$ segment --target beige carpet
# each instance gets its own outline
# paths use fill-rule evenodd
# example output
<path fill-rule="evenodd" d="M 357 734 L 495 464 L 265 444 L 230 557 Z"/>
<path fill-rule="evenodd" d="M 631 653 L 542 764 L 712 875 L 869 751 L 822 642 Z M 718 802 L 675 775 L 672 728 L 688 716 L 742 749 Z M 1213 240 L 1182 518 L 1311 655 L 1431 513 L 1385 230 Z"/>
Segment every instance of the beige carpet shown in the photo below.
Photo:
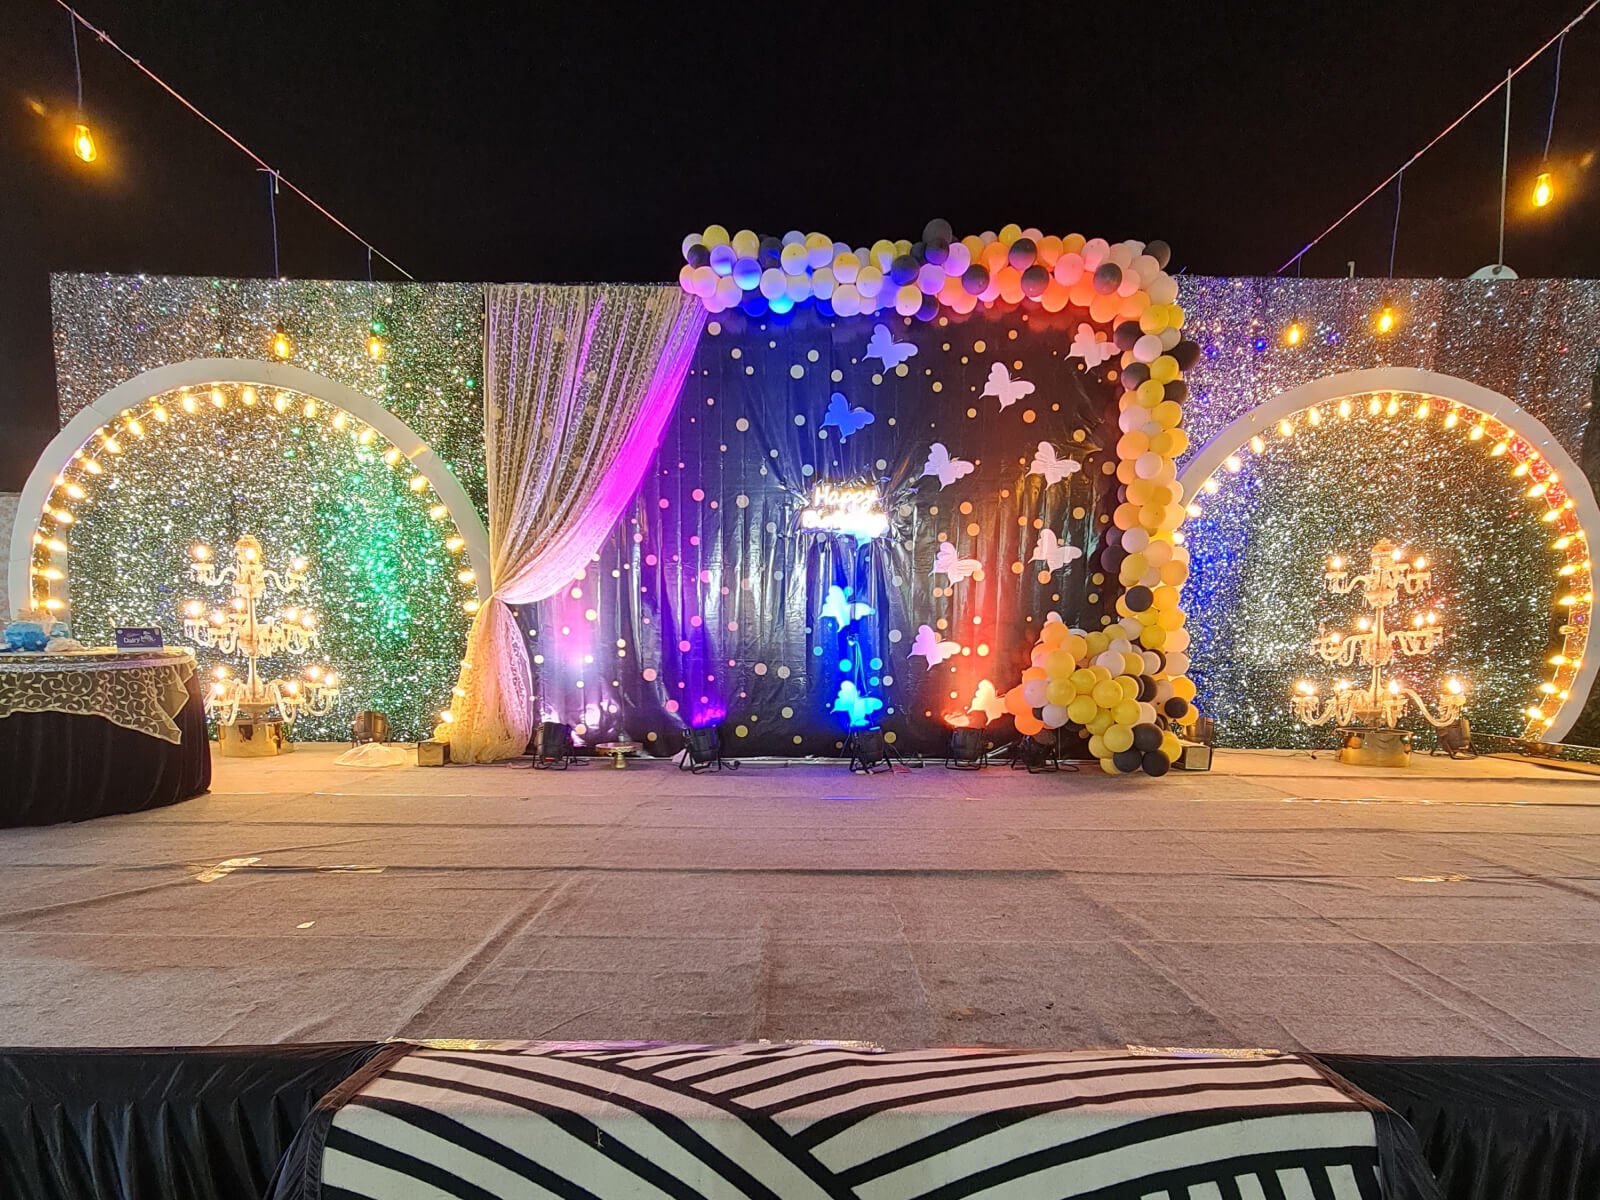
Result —
<path fill-rule="evenodd" d="M 1423 763 L 1409 773 L 1363 771 L 1296 756 L 1221 754 L 1217 772 L 1152 781 L 929 769 L 861 779 L 834 765 L 750 765 L 735 775 L 691 777 L 663 764 L 539 773 L 514 767 L 359 770 L 332 765 L 333 749 L 311 748 L 272 762 L 219 760 L 213 795 L 154 813 L 44 829 L 0 831 L 0 1044 L 143 1045 L 394 1037 L 747 1039 L 841 1037 L 896 1045 L 959 1044 L 1263 1046 L 1403 1054 L 1600 1054 L 1600 790 L 1590 778 L 1495 760 Z"/>

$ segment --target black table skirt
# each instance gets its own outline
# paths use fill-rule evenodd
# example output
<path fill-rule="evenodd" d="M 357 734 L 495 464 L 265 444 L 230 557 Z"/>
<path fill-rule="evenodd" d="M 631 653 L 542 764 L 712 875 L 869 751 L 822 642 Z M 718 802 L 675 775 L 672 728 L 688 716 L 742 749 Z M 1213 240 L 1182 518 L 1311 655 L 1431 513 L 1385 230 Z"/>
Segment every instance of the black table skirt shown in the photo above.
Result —
<path fill-rule="evenodd" d="M 203 703 L 196 677 L 187 683 L 189 698 L 176 720 L 183 738 L 177 745 L 114 724 L 101 717 L 55 713 L 15 713 L 0 720 L 0 827 L 52 824 L 161 807 L 204 793 L 210 787 L 211 765 Z"/>

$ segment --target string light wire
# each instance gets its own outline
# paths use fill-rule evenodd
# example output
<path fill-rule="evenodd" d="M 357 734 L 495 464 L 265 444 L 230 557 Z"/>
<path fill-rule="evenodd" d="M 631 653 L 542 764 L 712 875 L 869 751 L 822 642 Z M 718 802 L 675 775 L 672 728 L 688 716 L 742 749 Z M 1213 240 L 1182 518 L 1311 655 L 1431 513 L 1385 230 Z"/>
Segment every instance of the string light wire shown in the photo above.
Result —
<path fill-rule="evenodd" d="M 1510 80 L 1531 64 L 1553 45 L 1564 40 L 1564 36 L 1591 14 L 1600 4 L 1600 0 L 1591 0 L 1583 10 L 1491 88 L 1388 176 L 1280 266 L 1273 274 L 1280 275 L 1299 260 L 1376 196 L 1435 145 L 1460 125 L 1473 113 L 1509 85 Z"/>
<path fill-rule="evenodd" d="M 1547 160 L 1551 143 L 1559 93 L 1561 75 L 1562 55 L 1566 34 L 1564 30 L 1557 41 L 1551 103 L 1544 146 L 1541 161 Z"/>
<path fill-rule="evenodd" d="M 77 60 L 76 25 L 81 25 L 125 59 L 149 79 L 253 161 L 261 169 L 270 173 L 274 181 L 286 187 L 326 219 L 409 280 L 414 280 L 414 276 L 356 232 L 301 188 L 285 177 L 232 133 L 208 115 L 138 59 L 124 49 L 103 30 L 92 24 L 63 0 L 54 1 L 73 18 L 75 65 Z M 80 107 L 81 103 L 81 71 L 79 77 Z"/>
<path fill-rule="evenodd" d="M 1388 276 L 1393 279 L 1402 202 L 1403 170 L 1395 176 L 1395 209 L 1391 237 Z"/>

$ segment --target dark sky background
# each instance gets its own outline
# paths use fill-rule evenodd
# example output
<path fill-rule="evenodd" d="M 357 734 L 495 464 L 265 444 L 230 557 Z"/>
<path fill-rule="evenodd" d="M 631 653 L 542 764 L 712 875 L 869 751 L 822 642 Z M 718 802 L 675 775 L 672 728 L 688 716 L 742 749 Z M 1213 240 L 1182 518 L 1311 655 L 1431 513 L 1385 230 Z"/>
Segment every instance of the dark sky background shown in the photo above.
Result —
<path fill-rule="evenodd" d="M 214 0 L 83 0 L 81 12 L 421 280 L 672 280 L 683 234 L 713 221 L 770 232 L 818 229 L 851 244 L 918 234 L 928 217 L 947 216 L 961 234 L 1015 221 L 1062 233 L 1168 239 L 1176 267 L 1203 274 L 1268 274 L 1577 12 L 1584 0 L 1459 3 L 928 4 L 477 4 L 446 0 L 219 3 Z M 86 168 L 67 149 L 73 83 L 68 15 L 50 0 L 0 0 L 0 489 L 16 489 L 56 426 L 47 278 L 53 270 L 268 277 L 272 268 L 264 182 L 249 162 L 102 44 L 82 39 L 85 105 L 100 139 L 102 161 Z M 1539 163 L 1551 98 L 1553 51 L 1520 76 L 1513 93 L 1509 262 L 1523 276 L 1600 274 L 1600 173 L 1587 167 L 1600 139 L 1600 13 L 1568 36 L 1551 158 L 1561 183 L 1558 204 L 1535 214 L 1526 199 Z M 1394 273 L 1404 276 L 1464 275 L 1494 259 L 1502 106 L 1492 101 L 1406 175 Z M 365 251 L 287 194 L 278 205 L 283 274 L 317 278 L 364 278 Z M 1393 192 L 1374 201 L 1305 260 L 1305 275 L 1387 274 Z"/>

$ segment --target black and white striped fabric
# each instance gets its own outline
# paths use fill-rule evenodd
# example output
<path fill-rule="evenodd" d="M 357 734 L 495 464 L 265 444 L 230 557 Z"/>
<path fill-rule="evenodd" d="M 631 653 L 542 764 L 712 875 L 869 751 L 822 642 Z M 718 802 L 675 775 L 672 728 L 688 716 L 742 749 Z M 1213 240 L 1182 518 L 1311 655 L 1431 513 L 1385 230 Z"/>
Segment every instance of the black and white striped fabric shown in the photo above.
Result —
<path fill-rule="evenodd" d="M 840 1200 L 1162 1197 L 1177 1200 L 1375 1200 L 1384 1196 L 1372 1103 L 1303 1056 L 949 1049 L 885 1052 L 847 1044 L 597 1045 L 495 1043 L 411 1048 L 349 1086 L 295 1177 L 279 1180 L 278 1198 L 538 1198 L 620 1200 Z"/>

